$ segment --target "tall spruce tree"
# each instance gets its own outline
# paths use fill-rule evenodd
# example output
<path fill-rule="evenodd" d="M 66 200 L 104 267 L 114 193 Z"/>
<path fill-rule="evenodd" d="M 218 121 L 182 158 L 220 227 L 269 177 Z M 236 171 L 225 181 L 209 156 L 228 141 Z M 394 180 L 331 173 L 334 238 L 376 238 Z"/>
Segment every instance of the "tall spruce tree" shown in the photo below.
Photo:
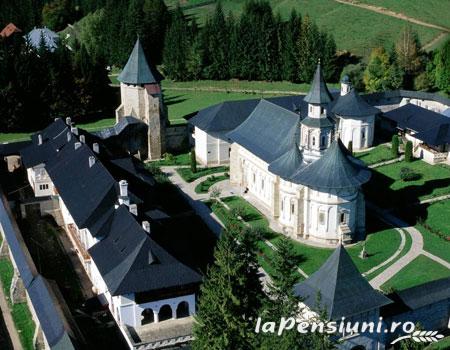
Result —
<path fill-rule="evenodd" d="M 437 88 L 445 92 L 450 94 L 450 40 L 447 40 L 445 44 L 438 51 L 435 56 L 434 62 L 436 66 L 435 73 L 435 84 Z"/>
<path fill-rule="evenodd" d="M 236 229 L 232 231 L 224 231 L 217 245 L 215 252 L 215 261 L 208 271 L 206 278 L 201 288 L 197 314 L 193 332 L 195 338 L 191 347 L 196 350 L 211 349 L 254 349 L 257 345 L 257 339 L 254 330 L 254 322 L 258 313 L 263 295 L 257 273 L 256 250 L 255 240 L 250 231 L 246 230 L 240 231 Z"/>
<path fill-rule="evenodd" d="M 298 81 L 298 56 L 297 43 L 299 39 L 301 27 L 301 18 L 294 9 L 291 12 L 289 20 L 281 25 L 282 38 L 281 43 L 281 56 L 282 65 L 281 78 L 284 80 L 291 81 L 295 82 Z"/>

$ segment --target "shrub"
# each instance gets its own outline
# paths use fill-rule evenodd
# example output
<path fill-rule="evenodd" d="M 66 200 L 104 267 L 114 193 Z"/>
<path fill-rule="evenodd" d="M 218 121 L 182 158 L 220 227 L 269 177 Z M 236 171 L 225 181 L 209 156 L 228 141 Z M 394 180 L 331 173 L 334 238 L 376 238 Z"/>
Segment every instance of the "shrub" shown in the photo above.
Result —
<path fill-rule="evenodd" d="M 170 153 L 165 153 L 163 156 L 166 161 L 172 163 L 175 159 L 174 155 Z"/>
<path fill-rule="evenodd" d="M 348 144 L 347 148 L 350 153 L 353 154 L 353 145 L 352 141 L 349 141 Z"/>
<path fill-rule="evenodd" d="M 399 146 L 399 139 L 398 135 L 393 135 L 392 137 L 391 148 L 392 156 L 396 158 L 399 156 L 399 150 L 398 152 Z"/>
<path fill-rule="evenodd" d="M 412 149 L 412 143 L 411 141 L 407 141 L 405 147 L 405 161 L 408 162 L 412 162 L 413 158 Z"/>
<path fill-rule="evenodd" d="M 190 156 L 191 154 L 190 164 L 192 173 L 196 173 L 197 171 L 197 166 L 196 159 L 195 148 L 192 148 L 191 151 Z"/>
<path fill-rule="evenodd" d="M 403 181 L 413 181 L 417 180 L 421 178 L 421 174 L 415 172 L 411 169 L 406 167 L 402 167 L 400 171 L 400 179 Z"/>

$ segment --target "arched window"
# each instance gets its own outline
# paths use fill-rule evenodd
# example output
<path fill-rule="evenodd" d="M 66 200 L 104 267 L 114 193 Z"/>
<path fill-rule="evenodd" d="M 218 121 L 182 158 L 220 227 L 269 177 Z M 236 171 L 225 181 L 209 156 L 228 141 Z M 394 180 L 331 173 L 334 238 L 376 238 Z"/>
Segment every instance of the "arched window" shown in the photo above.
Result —
<path fill-rule="evenodd" d="M 159 311 L 159 322 L 171 319 L 173 315 L 172 314 L 172 310 L 170 306 L 169 305 L 165 305 L 161 307 Z"/>
<path fill-rule="evenodd" d="M 261 187 L 263 191 L 264 189 L 264 179 L 262 179 L 261 182 Z"/>
<path fill-rule="evenodd" d="M 326 138 L 327 137 L 323 136 L 321 138 L 321 147 L 324 147 L 326 143 Z"/>
<path fill-rule="evenodd" d="M 154 322 L 154 315 L 153 310 L 149 308 L 150 309 L 145 309 L 141 314 L 142 318 L 141 321 L 141 325 L 149 324 Z"/>
<path fill-rule="evenodd" d="M 182 302 L 178 304 L 176 312 L 176 317 L 179 318 L 187 317 L 190 315 L 189 310 L 189 306 L 188 302 L 184 301 L 182 301 Z"/>
<path fill-rule="evenodd" d="M 281 211 L 285 210 L 284 209 L 284 199 L 282 199 L 281 202 Z"/>
<path fill-rule="evenodd" d="M 294 214 L 295 212 L 295 204 L 293 203 L 291 203 L 291 214 Z"/>
<path fill-rule="evenodd" d="M 312 146 L 315 146 L 315 137 L 313 137 L 312 140 Z"/>
<path fill-rule="evenodd" d="M 365 139 L 365 129 L 363 129 L 362 132 L 361 137 L 363 138 L 361 139 Z"/>

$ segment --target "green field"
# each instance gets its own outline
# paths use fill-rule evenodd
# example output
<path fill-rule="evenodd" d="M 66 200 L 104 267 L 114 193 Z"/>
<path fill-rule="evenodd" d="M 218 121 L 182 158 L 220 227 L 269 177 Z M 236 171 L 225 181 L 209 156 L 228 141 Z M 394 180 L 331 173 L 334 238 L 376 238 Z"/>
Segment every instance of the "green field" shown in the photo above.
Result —
<path fill-rule="evenodd" d="M 192 182 L 199 178 L 204 176 L 213 174 L 218 173 L 228 172 L 229 168 L 226 166 L 220 166 L 218 167 L 202 168 L 198 168 L 196 173 L 193 173 L 191 169 L 187 167 L 181 168 L 177 168 L 176 171 L 186 182 Z"/>
<path fill-rule="evenodd" d="M 419 256 L 393 276 L 389 281 L 381 286 L 382 290 L 387 291 L 392 289 L 397 290 L 402 290 L 438 279 L 443 278 L 450 277 L 450 270 L 423 255 L 419 255 Z"/>
<path fill-rule="evenodd" d="M 226 175 L 221 175 L 217 176 L 213 175 L 210 176 L 205 180 L 198 184 L 195 188 L 195 192 L 198 193 L 207 193 L 212 186 L 221 181 L 223 181 L 229 179 L 229 174 L 224 174 Z"/>
<path fill-rule="evenodd" d="M 389 10 L 404 14 L 410 17 L 426 22 L 447 27 L 450 28 L 450 18 L 449 14 L 450 8 L 450 3 L 446 0 L 426 0 L 426 6 L 424 0 L 357 0 L 361 3 L 364 3 L 385 8 Z"/>
<path fill-rule="evenodd" d="M 366 55 L 371 47 L 382 45 L 389 47 L 397 39 L 400 32 L 407 22 L 403 20 L 377 13 L 364 9 L 338 3 L 332 0 L 270 0 L 275 13 L 279 12 L 283 18 L 287 18 L 293 8 L 303 15 L 309 14 L 316 22 L 321 29 L 333 34 L 339 50 L 348 50 L 360 55 Z M 186 10 L 186 14 L 197 18 L 201 25 L 207 17 L 213 13 L 216 4 L 208 4 L 203 6 L 199 6 Z M 439 30 L 411 23 L 412 28 L 417 32 L 422 43 L 427 43 L 439 34 Z M 239 15 L 243 9 L 246 0 L 223 0 L 222 4 L 225 13 L 231 12 L 235 15 Z M 449 5 L 443 0 L 441 5 L 432 6 L 428 11 L 446 22 L 448 19 Z M 190 5 L 190 1 L 182 3 Z M 419 0 L 414 1 L 419 5 Z M 398 3 L 404 3 L 404 0 Z"/>
<path fill-rule="evenodd" d="M 429 252 L 445 260 L 450 263 L 450 241 L 445 240 L 441 238 L 424 227 L 419 224 L 415 227 L 422 233 L 424 245 L 424 250 Z M 447 221 L 444 215 L 441 219 L 441 221 Z"/>

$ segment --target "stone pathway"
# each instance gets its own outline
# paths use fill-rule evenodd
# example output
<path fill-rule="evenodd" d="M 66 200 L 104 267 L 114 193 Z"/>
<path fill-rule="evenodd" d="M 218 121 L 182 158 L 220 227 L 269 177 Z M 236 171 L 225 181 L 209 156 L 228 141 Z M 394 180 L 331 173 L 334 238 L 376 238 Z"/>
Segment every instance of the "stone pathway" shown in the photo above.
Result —
<path fill-rule="evenodd" d="M 450 199 L 450 194 L 446 195 L 444 195 L 428 199 L 422 200 L 420 200 L 418 204 L 423 204 L 432 203 L 445 200 Z"/>
<path fill-rule="evenodd" d="M 373 164 L 368 166 L 370 168 L 375 168 L 390 164 L 396 163 L 402 161 L 404 159 L 404 155 L 401 155 L 400 157 L 386 161 L 378 163 Z"/>
<path fill-rule="evenodd" d="M 362 274 L 362 276 L 366 276 L 374 272 L 384 266 L 388 264 L 394 260 L 400 255 L 404 248 L 406 244 L 406 238 L 404 233 L 403 230 L 399 229 L 400 228 L 395 228 L 399 233 L 401 237 L 401 241 L 399 246 L 395 253 L 385 261 L 374 267 Z"/>
<path fill-rule="evenodd" d="M 14 350 L 23 350 L 20 340 L 19 335 L 15 326 L 10 310 L 9 305 L 5 296 L 3 287 L 0 281 L 0 307 L 5 323 L 7 329 L 13 346 Z"/>
<path fill-rule="evenodd" d="M 368 201 L 366 206 L 375 213 L 381 220 L 394 227 L 403 229 L 409 234 L 412 240 L 412 244 L 410 250 L 385 270 L 368 282 L 375 288 L 378 289 L 402 269 L 415 259 L 420 255 L 424 255 L 433 260 L 450 269 L 450 264 L 444 260 L 428 252 L 423 249 L 423 238 L 421 232 L 414 227 L 410 226 L 402 220 L 394 216 L 387 211 L 383 210 Z"/>

